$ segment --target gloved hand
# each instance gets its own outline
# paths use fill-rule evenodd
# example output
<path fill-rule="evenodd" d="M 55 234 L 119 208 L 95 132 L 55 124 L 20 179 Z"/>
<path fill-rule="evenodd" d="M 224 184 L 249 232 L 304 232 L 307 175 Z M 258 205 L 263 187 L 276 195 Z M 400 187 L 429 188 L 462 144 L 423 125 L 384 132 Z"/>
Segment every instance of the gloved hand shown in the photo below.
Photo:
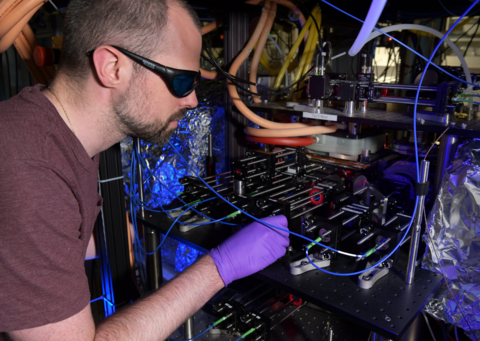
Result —
<path fill-rule="evenodd" d="M 253 222 L 240 230 L 218 246 L 212 249 L 209 253 L 217 267 L 220 275 L 226 286 L 233 281 L 250 275 L 268 266 L 286 253 L 286 249 L 289 245 L 288 233 L 277 229 L 271 228 L 258 222 Z M 288 230 L 286 216 L 280 215 L 278 216 L 268 217 L 261 220 L 275 226 Z"/>

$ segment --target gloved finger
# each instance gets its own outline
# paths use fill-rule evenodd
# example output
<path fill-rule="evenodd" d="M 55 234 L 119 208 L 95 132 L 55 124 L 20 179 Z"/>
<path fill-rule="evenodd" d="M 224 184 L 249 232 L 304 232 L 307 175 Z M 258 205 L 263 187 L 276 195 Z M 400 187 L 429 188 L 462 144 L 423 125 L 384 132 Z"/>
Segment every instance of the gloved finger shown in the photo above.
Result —
<path fill-rule="evenodd" d="M 267 223 L 273 227 L 267 225 L 263 225 L 277 232 L 281 235 L 285 237 L 289 237 L 289 233 L 287 231 L 283 231 L 274 227 L 279 227 L 285 230 L 289 230 L 288 227 L 288 222 L 285 216 L 283 215 L 277 215 L 279 216 L 268 217 L 262 218 L 261 221 Z"/>

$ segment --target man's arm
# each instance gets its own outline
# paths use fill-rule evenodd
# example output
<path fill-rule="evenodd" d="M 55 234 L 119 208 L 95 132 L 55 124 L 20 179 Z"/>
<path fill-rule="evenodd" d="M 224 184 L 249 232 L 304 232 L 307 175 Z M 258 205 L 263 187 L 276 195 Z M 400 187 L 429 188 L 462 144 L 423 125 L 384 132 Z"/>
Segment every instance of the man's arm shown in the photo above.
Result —
<path fill-rule="evenodd" d="M 123 309 L 106 319 L 95 329 L 89 305 L 79 313 L 64 321 L 35 328 L 8 333 L 14 341 L 21 340 L 37 341 L 44 340 L 160 340 L 164 340 L 176 330 L 183 322 L 197 311 L 217 292 L 224 287 L 224 283 L 217 270 L 216 266 L 211 257 L 207 255 L 198 261 L 159 290 L 130 306 Z"/>
<path fill-rule="evenodd" d="M 214 249 L 206 256 L 201 259 L 170 282 L 149 296 L 118 312 L 108 318 L 95 329 L 89 306 L 70 318 L 60 322 L 40 327 L 9 333 L 13 340 L 29 341 L 58 340 L 116 340 L 164 340 L 186 320 L 202 307 L 216 292 L 233 281 L 250 275 L 266 267 L 284 255 L 289 244 L 287 225 L 287 220 L 283 215 L 261 219 L 265 223 L 282 228 L 283 231 L 273 229 L 261 223 L 255 222 L 243 228 Z"/>

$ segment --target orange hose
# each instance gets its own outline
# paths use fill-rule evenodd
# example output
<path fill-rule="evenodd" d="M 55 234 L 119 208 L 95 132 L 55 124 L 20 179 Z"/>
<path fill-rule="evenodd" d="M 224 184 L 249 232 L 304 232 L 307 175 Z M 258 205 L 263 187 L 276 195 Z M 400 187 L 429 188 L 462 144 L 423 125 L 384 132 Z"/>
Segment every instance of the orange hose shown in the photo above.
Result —
<path fill-rule="evenodd" d="M 228 90 L 233 102 L 239 111 L 251 121 L 262 127 L 272 129 L 281 129 L 307 127 L 307 125 L 302 123 L 288 123 L 290 124 L 277 123 L 264 119 L 254 113 L 244 104 L 240 98 L 235 86 L 230 82 L 228 82 Z M 268 17 L 269 3 L 265 3 L 265 8 L 252 35 L 247 44 L 234 61 L 231 66 L 229 72 L 231 75 L 235 76 L 239 68 L 248 56 L 255 45 L 265 25 L 267 17 Z"/>
<path fill-rule="evenodd" d="M 9 15 L 3 18 L 0 22 L 0 37 L 4 37 L 9 31 L 15 27 L 17 23 L 30 14 L 31 11 L 40 6 L 44 4 L 44 0 L 22 0 L 15 8 L 15 10 L 11 11 Z"/>
<path fill-rule="evenodd" d="M 223 74 L 218 71 L 219 70 L 212 71 L 208 71 L 200 68 L 201 76 L 202 78 L 207 79 L 215 79 L 223 77 Z M 202 36 L 212 31 L 222 24 L 222 20 L 215 20 L 210 23 L 202 27 Z"/>
<path fill-rule="evenodd" d="M 294 137 L 312 135 L 334 133 L 337 129 L 337 125 L 331 125 L 329 126 L 313 126 L 300 128 L 286 129 L 259 129 L 247 127 L 244 130 L 245 134 L 258 137 Z"/>
<path fill-rule="evenodd" d="M 23 43 L 20 46 L 23 50 L 21 54 L 19 50 L 20 56 L 27 66 L 27 67 L 32 74 L 33 69 L 36 74 L 42 74 L 41 79 L 45 80 L 47 83 L 42 82 L 42 84 L 47 85 L 50 83 L 51 79 L 50 75 L 48 73 L 44 68 L 40 67 L 34 62 L 33 57 L 33 49 L 29 42 L 28 42 L 26 37 L 22 31 L 17 38 L 15 42 L 19 42 Z M 18 48 L 17 45 L 14 46 L 18 49 Z M 25 27 L 29 26 L 27 24 Z"/>
<path fill-rule="evenodd" d="M 247 135 L 246 137 L 247 141 L 259 143 L 276 145 L 297 147 L 300 146 L 306 146 L 314 144 L 316 142 L 313 137 L 299 138 L 276 138 L 256 137 Z"/>
<path fill-rule="evenodd" d="M 271 2 L 271 8 L 264 28 L 261 34 L 257 45 L 254 54 L 251 64 L 249 77 L 249 81 L 253 83 L 257 83 L 257 78 L 258 64 L 259 66 L 261 56 L 276 15 L 277 6 L 275 2 Z M 252 95 L 253 101 L 256 103 L 261 103 L 260 97 L 256 95 Z M 250 88 L 251 91 L 257 93 L 258 91 L 256 85 L 251 85 Z"/>
<path fill-rule="evenodd" d="M 8 16 L 8 14 L 22 1 L 20 0 L 1 0 L 0 3 L 0 23 L 4 17 Z"/>
<path fill-rule="evenodd" d="M 299 15 L 299 20 L 302 27 L 305 25 L 306 19 L 302 12 L 300 11 L 296 5 L 291 2 L 287 0 L 271 0 L 273 1 L 280 5 L 284 6 L 290 9 L 294 13 Z M 259 5 L 263 0 L 251 0 L 244 2 L 247 4 Z"/>
<path fill-rule="evenodd" d="M 33 59 L 33 52 L 37 46 L 41 46 L 40 45 L 34 33 L 29 25 L 28 24 L 23 28 L 22 32 L 31 48 L 31 52 L 30 55 Z M 40 68 L 42 71 L 43 69 L 46 74 L 48 80 L 50 81 L 54 78 L 55 74 L 55 68 L 52 66 L 45 66 Z"/>
<path fill-rule="evenodd" d="M 34 64 L 32 60 L 28 58 L 28 51 L 29 47 L 25 46 L 24 41 L 20 35 L 19 36 L 14 42 L 14 45 L 20 56 L 25 63 L 29 71 L 32 75 L 36 82 L 46 85 L 48 85 L 48 82 L 46 78 L 41 71 L 34 67 L 32 64 Z"/>
<path fill-rule="evenodd" d="M 204 35 L 212 31 L 218 27 L 222 25 L 223 21 L 221 20 L 215 20 L 210 23 L 204 26 L 203 26 L 201 31 L 202 35 Z"/>
<path fill-rule="evenodd" d="M 4 36 L 0 36 L 0 53 L 4 52 L 11 46 L 18 36 L 30 19 L 43 4 L 43 0 L 27 14 L 7 32 Z M 10 20 L 9 18 L 3 20 Z"/>

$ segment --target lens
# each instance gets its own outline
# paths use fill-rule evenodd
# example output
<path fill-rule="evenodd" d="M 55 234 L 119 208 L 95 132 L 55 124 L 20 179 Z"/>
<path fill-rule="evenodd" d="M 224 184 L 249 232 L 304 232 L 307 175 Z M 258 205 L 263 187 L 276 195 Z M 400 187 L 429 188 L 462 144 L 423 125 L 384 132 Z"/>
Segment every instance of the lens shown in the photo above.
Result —
<path fill-rule="evenodd" d="M 182 74 L 184 75 L 179 75 L 174 78 L 173 80 L 173 84 L 175 91 L 176 92 L 178 96 L 183 97 L 187 96 L 188 94 L 192 92 L 196 84 L 196 76 L 194 75 Z"/>

